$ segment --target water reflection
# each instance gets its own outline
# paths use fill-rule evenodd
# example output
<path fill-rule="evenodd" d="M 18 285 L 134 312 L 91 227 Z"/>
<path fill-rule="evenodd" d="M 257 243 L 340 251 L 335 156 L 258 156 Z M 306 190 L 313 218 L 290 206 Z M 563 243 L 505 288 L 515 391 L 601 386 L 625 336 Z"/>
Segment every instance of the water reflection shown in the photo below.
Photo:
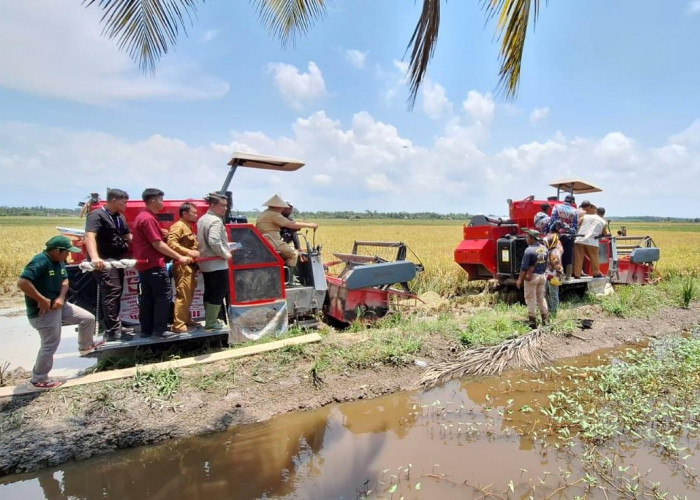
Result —
<path fill-rule="evenodd" d="M 224 433 L 121 452 L 29 475 L 0 478 L 0 499 L 85 499 L 108 498 L 151 499 L 310 498 L 357 498 L 362 492 L 389 498 L 395 485 L 394 498 L 473 498 L 481 496 L 480 489 L 493 482 L 505 489 L 511 480 L 516 497 L 536 491 L 536 498 L 555 492 L 561 484 L 557 474 L 560 469 L 571 470 L 571 455 L 549 449 L 545 454 L 542 443 L 521 436 L 521 429 L 532 430 L 544 420 L 540 412 L 527 410 L 546 403 L 548 393 L 562 382 L 555 375 L 534 381 L 531 373 L 525 371 L 449 384 L 425 393 L 400 393 L 373 400 L 330 406 L 317 411 L 286 415 L 261 424 L 244 426 Z M 679 491 L 687 490 L 682 477 L 677 477 L 652 450 L 625 447 L 620 442 L 621 463 L 634 461 L 655 470 L 651 477 Z M 570 498 L 584 490 L 573 488 L 557 493 L 554 498 Z M 596 358 L 587 358 L 580 363 L 593 363 Z"/>

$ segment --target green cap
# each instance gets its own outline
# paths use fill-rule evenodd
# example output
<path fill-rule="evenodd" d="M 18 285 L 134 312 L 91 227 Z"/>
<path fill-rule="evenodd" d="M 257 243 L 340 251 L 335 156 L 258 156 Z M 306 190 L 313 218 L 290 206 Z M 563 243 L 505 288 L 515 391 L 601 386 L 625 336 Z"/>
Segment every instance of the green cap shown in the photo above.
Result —
<path fill-rule="evenodd" d="M 46 249 L 50 250 L 54 249 L 65 250 L 75 253 L 81 252 L 81 250 L 73 245 L 71 240 L 67 237 L 62 235 L 58 235 L 51 238 L 46 242 Z"/>
<path fill-rule="evenodd" d="M 521 230 L 526 234 L 532 237 L 537 240 L 540 240 L 541 236 L 539 232 L 533 229 L 522 227 Z"/>

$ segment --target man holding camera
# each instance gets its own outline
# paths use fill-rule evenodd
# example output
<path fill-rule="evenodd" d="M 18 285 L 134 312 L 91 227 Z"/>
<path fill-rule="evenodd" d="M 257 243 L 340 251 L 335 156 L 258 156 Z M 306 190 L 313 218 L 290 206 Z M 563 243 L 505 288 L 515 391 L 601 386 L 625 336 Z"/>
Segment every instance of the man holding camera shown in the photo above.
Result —
<path fill-rule="evenodd" d="M 95 269 L 95 276 L 100 286 L 101 294 L 101 310 L 104 326 L 104 336 L 107 341 L 122 340 L 130 340 L 134 339 L 133 330 L 122 327 L 119 317 L 124 276 L 124 270 L 112 267 L 106 268 L 103 261 L 110 259 L 119 260 L 128 252 L 132 236 L 130 229 L 123 214 L 125 210 L 129 197 L 127 193 L 119 189 L 109 189 L 107 195 L 107 203 L 101 208 L 90 212 L 87 217 L 85 231 L 85 245 L 90 259 Z"/>

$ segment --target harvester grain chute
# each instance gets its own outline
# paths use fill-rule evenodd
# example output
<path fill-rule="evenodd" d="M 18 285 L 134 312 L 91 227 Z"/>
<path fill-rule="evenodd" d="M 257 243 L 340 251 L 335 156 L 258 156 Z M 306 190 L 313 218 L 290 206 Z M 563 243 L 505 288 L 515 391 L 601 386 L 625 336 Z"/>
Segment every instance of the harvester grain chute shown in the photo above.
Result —
<path fill-rule="evenodd" d="M 289 324 L 311 327 L 317 326 L 322 315 L 343 323 L 353 322 L 358 313 L 365 319 L 380 318 L 389 312 L 397 298 L 415 298 L 407 285 L 423 267 L 406 260 L 407 247 L 402 243 L 355 242 L 351 258 L 344 259 L 345 267 L 341 275 L 328 274 L 322 258 L 321 246 L 312 241 L 300 234 L 299 260 L 294 278 L 270 240 L 244 218 L 230 213 L 232 195 L 229 187 L 236 172 L 241 167 L 292 173 L 305 165 L 297 160 L 246 153 L 234 153 L 227 176 L 219 192 L 226 195 L 229 200 L 229 211 L 226 215 L 226 229 L 230 241 L 240 245 L 229 266 L 229 301 L 225 309 L 229 324 L 228 341 L 233 344 L 287 331 Z M 93 312 L 99 318 L 100 289 L 92 274 L 80 270 L 79 263 L 87 258 L 87 252 L 75 255 L 73 264 L 69 265 L 70 300 Z M 127 269 L 125 274 L 121 318 L 124 323 L 138 326 L 138 274 L 132 269 Z M 168 339 L 139 338 L 129 341 L 108 341 L 96 353 L 117 349 L 221 335 L 221 333 L 207 333 L 200 328 Z M 164 210 L 156 215 L 162 227 L 167 230 L 177 219 L 179 206 L 186 201 L 195 206 L 200 217 L 209 207 L 201 200 L 164 200 Z M 386 258 L 376 254 L 369 260 L 362 261 L 358 248 L 369 245 L 390 250 L 396 254 Z M 191 311 L 194 319 L 203 318 L 202 296 L 204 283 L 199 279 Z M 129 225 L 144 208 L 142 201 L 128 201 L 124 215 Z M 67 228 L 58 228 L 62 233 L 70 237 L 76 246 L 84 249 L 84 231 Z M 94 192 L 84 207 L 84 215 L 105 205 Z M 346 254 L 336 254 L 340 259 Z"/>

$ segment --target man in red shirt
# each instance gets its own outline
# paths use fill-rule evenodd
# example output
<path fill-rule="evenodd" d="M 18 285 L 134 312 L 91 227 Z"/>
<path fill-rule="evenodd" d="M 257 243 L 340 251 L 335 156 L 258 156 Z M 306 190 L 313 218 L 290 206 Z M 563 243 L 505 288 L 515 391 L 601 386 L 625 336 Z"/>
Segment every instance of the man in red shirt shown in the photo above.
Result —
<path fill-rule="evenodd" d="M 163 200 L 164 192 L 154 188 L 148 188 L 142 193 L 142 198 L 146 205 L 146 209 L 137 215 L 134 221 L 132 231 L 132 248 L 134 258 L 141 262 L 136 265 L 140 280 L 139 303 L 139 319 L 141 327 L 141 337 L 151 337 L 167 338 L 176 335 L 167 331 L 167 327 L 172 299 L 172 291 L 170 281 L 166 267 L 166 256 L 176 260 L 176 265 L 182 265 L 191 263 L 191 258 L 177 253 L 168 246 L 165 241 L 167 232 L 162 229 L 156 216 L 164 207 Z"/>

